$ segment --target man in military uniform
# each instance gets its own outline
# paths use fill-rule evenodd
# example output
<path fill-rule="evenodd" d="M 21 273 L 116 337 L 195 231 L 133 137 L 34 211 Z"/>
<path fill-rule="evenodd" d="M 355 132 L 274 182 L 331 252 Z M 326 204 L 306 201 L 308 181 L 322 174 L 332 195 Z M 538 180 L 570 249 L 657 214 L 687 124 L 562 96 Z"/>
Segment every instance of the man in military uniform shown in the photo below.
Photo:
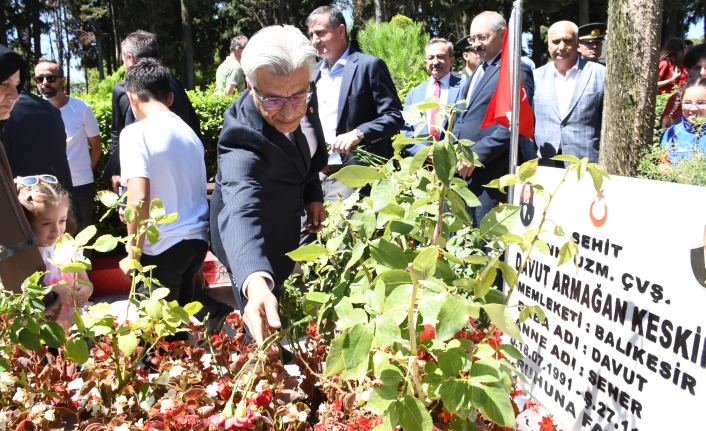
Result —
<path fill-rule="evenodd" d="M 605 23 L 592 23 L 579 27 L 579 52 L 582 58 L 588 61 L 600 63 L 606 65 L 600 59 L 602 53 L 603 43 L 606 37 L 607 27 Z"/>

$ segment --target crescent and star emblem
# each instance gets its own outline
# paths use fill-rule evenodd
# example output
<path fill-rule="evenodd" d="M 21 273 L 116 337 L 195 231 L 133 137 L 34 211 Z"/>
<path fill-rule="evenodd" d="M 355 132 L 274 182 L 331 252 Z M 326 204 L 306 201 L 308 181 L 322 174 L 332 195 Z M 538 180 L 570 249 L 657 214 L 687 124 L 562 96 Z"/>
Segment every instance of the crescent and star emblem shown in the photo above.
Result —
<path fill-rule="evenodd" d="M 589 214 L 592 224 L 596 227 L 600 227 L 604 225 L 607 219 L 608 211 L 605 202 L 600 202 L 604 198 L 603 194 L 603 190 L 600 190 L 597 195 L 595 200 L 591 204 Z M 603 205 L 604 211 L 603 217 L 601 219 L 597 219 L 594 215 L 594 205 L 598 202 Z"/>

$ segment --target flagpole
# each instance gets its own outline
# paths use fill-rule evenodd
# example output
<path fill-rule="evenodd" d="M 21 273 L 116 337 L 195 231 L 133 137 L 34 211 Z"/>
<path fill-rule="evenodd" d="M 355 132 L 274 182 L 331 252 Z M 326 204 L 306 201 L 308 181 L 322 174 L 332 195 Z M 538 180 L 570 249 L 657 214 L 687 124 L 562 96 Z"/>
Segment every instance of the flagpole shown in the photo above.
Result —
<path fill-rule="evenodd" d="M 516 168 L 519 139 L 520 101 L 521 44 L 522 36 L 522 0 L 518 0 L 513 3 L 513 10 L 511 15 L 509 28 L 511 61 L 510 73 L 511 79 L 511 102 L 512 109 L 510 127 L 511 138 L 510 145 L 510 152 L 509 173 L 514 173 Z M 508 197 L 508 202 L 512 204 L 514 197 L 514 186 L 510 186 L 507 191 Z"/>

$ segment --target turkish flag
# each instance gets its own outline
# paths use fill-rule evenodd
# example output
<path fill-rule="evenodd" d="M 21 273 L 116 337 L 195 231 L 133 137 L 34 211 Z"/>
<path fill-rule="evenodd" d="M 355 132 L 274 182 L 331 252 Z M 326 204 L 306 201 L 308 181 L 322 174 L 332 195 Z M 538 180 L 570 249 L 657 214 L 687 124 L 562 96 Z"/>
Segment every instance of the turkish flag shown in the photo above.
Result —
<path fill-rule="evenodd" d="M 484 128 L 497 123 L 509 128 L 511 114 L 512 112 L 510 67 L 509 31 L 506 31 L 504 39 L 497 87 L 495 92 L 489 103 L 484 119 L 479 128 Z M 520 78 L 520 87 L 519 134 L 530 139 L 534 139 L 534 119 L 533 112 L 523 86 L 522 80 Z"/>

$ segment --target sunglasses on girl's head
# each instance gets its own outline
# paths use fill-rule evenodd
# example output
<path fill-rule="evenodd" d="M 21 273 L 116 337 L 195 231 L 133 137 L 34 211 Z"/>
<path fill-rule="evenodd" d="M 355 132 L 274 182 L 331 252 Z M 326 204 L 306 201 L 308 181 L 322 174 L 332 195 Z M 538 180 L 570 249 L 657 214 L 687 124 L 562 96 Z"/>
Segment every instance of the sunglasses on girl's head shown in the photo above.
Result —
<path fill-rule="evenodd" d="M 57 178 L 52 175 L 44 174 L 42 175 L 38 175 L 22 177 L 17 177 L 15 180 L 16 183 L 22 186 L 29 187 L 33 186 L 42 182 L 53 184 L 57 184 L 58 182 Z"/>
<path fill-rule="evenodd" d="M 37 84 L 42 84 L 46 79 L 46 82 L 51 83 L 55 83 L 59 76 L 55 75 L 48 75 L 46 76 L 37 76 L 36 75 L 35 80 Z"/>

